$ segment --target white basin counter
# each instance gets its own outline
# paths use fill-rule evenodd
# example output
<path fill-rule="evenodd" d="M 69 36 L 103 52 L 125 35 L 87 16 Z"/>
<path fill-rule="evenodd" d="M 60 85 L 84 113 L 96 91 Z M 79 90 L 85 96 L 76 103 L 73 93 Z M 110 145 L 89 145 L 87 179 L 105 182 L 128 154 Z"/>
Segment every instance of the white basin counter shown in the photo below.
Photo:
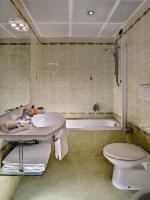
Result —
<path fill-rule="evenodd" d="M 18 161 L 17 165 L 15 169 L 17 171 L 10 172 L 10 174 L 14 175 L 14 173 L 18 175 L 31 175 L 35 174 L 33 172 L 35 171 L 28 172 L 25 170 L 24 163 L 24 148 L 26 148 L 27 147 L 23 147 L 23 142 L 29 140 L 45 140 L 52 136 L 54 136 L 58 133 L 65 128 L 66 121 L 64 117 L 61 114 L 53 112 L 47 112 L 49 113 L 40 114 L 32 118 L 32 124 L 28 124 L 28 126 L 26 127 L 25 126 L 22 128 L 26 128 L 26 129 L 20 129 L 21 127 L 19 127 L 9 131 L 0 131 L 0 139 L 3 139 L 9 141 L 18 141 Z M 7 169 L 8 173 L 9 172 L 9 168 L 12 167 L 11 162 L 8 162 L 10 166 L 7 166 L 7 162 L 6 165 L 3 169 Z M 48 157 L 50 156 L 51 146 L 48 149 Z M 38 173 L 38 175 L 42 175 L 43 171 L 45 171 L 45 167 L 42 172 Z M 5 175 L 5 170 L 1 170 L 3 174 L 3 171 Z M 47 148 L 45 153 L 46 155 L 47 153 Z M 38 146 L 40 145 L 39 143 Z M 47 161 L 48 163 L 48 158 Z"/>
<path fill-rule="evenodd" d="M 55 123 L 55 125 L 53 125 L 45 127 L 36 127 L 33 125 L 29 125 L 29 129 L 24 130 L 19 132 L 13 133 L 5 133 L 1 131 L 0 132 L 0 139 L 9 140 L 9 141 L 24 140 L 30 140 L 35 139 L 40 140 L 44 140 L 48 139 L 48 138 L 56 133 L 65 126 L 66 122 L 65 118 L 60 114 L 58 113 L 53 112 L 48 114 L 52 115 L 50 116 L 52 117 L 53 115 L 57 122 L 57 118 L 58 119 L 58 123 Z"/>

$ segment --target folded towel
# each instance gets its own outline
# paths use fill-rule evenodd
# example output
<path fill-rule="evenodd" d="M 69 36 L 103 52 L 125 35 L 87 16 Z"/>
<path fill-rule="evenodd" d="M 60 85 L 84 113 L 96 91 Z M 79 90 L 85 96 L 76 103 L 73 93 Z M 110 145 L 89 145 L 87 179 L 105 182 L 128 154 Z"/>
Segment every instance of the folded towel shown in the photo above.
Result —
<path fill-rule="evenodd" d="M 28 146 L 23 145 L 23 164 L 24 170 L 25 172 L 32 171 L 34 172 L 45 171 L 47 165 L 51 152 L 51 146 L 52 145 L 43 143 L 41 144 L 36 144 Z M 19 149 L 17 145 L 8 155 L 7 155 L 3 161 L 2 160 L 3 165 L 2 169 L 4 170 L 13 171 L 18 171 L 19 163 Z"/>
<path fill-rule="evenodd" d="M 35 166 L 29 166 L 31 167 L 27 166 L 22 167 L 24 168 L 24 172 L 44 172 L 46 168 L 45 166 L 41 167 Z M 3 170 L 13 172 L 18 172 L 18 166 L 16 166 L 4 165 L 2 168 Z"/>
<path fill-rule="evenodd" d="M 56 159 L 61 160 L 62 160 L 64 156 L 68 153 L 68 144 L 67 139 L 66 128 L 64 128 L 66 127 L 62 128 L 56 136 L 58 138 L 55 142 L 55 155 Z"/>

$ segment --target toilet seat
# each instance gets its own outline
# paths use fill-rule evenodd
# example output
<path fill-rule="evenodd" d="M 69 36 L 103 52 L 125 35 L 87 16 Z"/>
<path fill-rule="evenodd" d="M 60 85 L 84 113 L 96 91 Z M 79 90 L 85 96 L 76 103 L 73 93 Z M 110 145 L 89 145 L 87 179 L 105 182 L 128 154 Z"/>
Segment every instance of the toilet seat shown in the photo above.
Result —
<path fill-rule="evenodd" d="M 144 150 L 140 147 L 133 144 L 123 143 L 115 143 L 107 145 L 106 145 L 103 150 L 104 154 L 106 154 L 106 155 L 116 159 L 130 161 L 134 161 L 144 159 L 146 156 L 146 154 Z"/>

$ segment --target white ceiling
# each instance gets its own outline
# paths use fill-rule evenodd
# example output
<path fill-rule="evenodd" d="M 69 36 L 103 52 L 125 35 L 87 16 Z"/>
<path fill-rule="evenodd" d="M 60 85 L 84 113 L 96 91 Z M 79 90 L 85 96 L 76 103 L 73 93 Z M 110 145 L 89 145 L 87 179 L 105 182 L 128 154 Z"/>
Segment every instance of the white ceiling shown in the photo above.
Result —
<path fill-rule="evenodd" d="M 44 38 L 59 37 L 103 37 L 105 38 L 110 37 L 114 37 L 118 32 L 124 25 L 128 20 L 147 0 L 21 0 L 33 21 L 40 36 Z M 16 13 L 8 3 L 7 0 L 0 0 L 0 37 L 5 36 L 12 36 L 17 37 L 23 34 L 29 35 L 29 33 L 22 33 L 12 30 L 8 23 L 8 18 L 13 17 L 18 17 Z M 87 15 L 88 10 L 92 10 L 96 13 L 91 16 Z"/>

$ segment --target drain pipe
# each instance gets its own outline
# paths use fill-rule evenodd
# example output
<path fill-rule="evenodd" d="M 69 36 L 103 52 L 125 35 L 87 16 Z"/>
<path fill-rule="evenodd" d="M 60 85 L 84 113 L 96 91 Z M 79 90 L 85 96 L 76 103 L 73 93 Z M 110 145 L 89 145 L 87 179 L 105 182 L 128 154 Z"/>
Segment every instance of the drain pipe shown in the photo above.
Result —
<path fill-rule="evenodd" d="M 128 58 L 128 51 L 126 43 L 125 45 L 121 45 L 121 60 L 122 82 L 122 91 L 121 89 L 122 95 L 122 112 L 121 123 L 122 131 L 125 133 L 130 133 L 132 132 L 132 128 L 130 127 L 128 127 L 127 122 L 127 109 L 128 95 L 128 91 L 127 93 L 128 87 L 128 75 L 127 77 L 128 73 L 127 74 L 128 70 L 127 68 Z"/>

